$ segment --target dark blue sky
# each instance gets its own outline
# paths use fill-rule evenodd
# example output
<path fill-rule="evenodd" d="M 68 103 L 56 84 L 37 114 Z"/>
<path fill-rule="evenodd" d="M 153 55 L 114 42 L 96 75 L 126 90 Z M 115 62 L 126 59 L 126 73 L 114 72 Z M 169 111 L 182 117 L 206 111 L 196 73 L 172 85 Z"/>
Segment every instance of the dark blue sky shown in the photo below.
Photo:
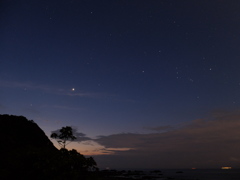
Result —
<path fill-rule="evenodd" d="M 199 137 L 208 130 L 212 131 L 212 122 L 218 124 L 219 128 L 213 133 L 221 140 L 220 131 L 235 132 L 230 128 L 239 125 L 240 89 L 240 33 L 240 2 L 236 0 L 229 1 L 225 0 L 161 0 L 155 1 L 147 0 L 106 0 L 102 1 L 92 0 L 60 0 L 40 1 L 20 0 L 3 0 L 0 7 L 0 113 L 22 115 L 34 120 L 48 135 L 53 131 L 63 126 L 70 125 L 87 135 L 92 141 L 75 144 L 74 147 L 84 154 L 100 154 L 104 152 L 111 155 L 98 155 L 101 167 L 113 166 L 115 157 L 120 164 L 118 157 L 133 157 L 131 151 L 136 154 L 149 145 L 143 152 L 148 153 L 154 148 L 160 147 L 162 136 L 170 133 L 171 140 L 165 140 L 167 144 L 175 144 L 177 137 L 184 137 L 182 142 L 187 139 L 184 134 L 185 129 L 196 126 L 196 122 L 204 121 Z M 225 165 L 218 162 L 211 164 L 197 161 L 195 166 L 208 167 L 214 167 Z M 131 142 L 117 146 L 110 142 L 117 142 L 122 138 Z M 176 164 L 169 160 L 166 166 L 171 167 L 181 167 L 182 163 Z M 240 164 L 239 157 L 227 157 L 225 161 L 231 163 L 230 159 L 237 159 Z M 180 149 L 174 154 L 179 155 L 181 147 L 174 145 L 173 149 Z M 228 129 L 224 129 L 229 120 L 232 124 Z M 154 166 L 165 166 L 156 162 Z M 130 141 L 133 134 L 137 139 Z M 133 146 L 135 141 L 142 145 Z M 209 152 L 206 149 L 197 153 Z M 150 139 L 141 144 L 143 139 Z M 209 159 L 213 156 L 199 159 Z M 219 121 L 226 123 L 219 125 Z M 190 138 L 196 135 L 189 134 Z M 219 142 L 214 140 L 211 144 Z M 210 144 L 204 144 L 206 148 Z M 230 134 L 229 139 L 234 135 Z M 157 155 L 153 152 L 152 156 Z"/>

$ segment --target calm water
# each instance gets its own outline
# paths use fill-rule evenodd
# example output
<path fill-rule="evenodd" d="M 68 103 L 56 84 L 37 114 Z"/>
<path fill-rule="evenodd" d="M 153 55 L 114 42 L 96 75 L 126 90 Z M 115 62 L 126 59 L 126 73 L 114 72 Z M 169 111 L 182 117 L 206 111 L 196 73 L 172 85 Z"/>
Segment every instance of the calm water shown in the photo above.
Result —
<path fill-rule="evenodd" d="M 186 180 L 240 180 L 240 169 L 222 170 L 221 169 L 217 170 L 202 170 L 195 169 L 197 170 L 181 170 L 184 173 L 177 173 L 175 172 L 180 170 L 161 170 L 165 178 L 166 177 L 171 177 L 181 180 L 179 179 Z"/>

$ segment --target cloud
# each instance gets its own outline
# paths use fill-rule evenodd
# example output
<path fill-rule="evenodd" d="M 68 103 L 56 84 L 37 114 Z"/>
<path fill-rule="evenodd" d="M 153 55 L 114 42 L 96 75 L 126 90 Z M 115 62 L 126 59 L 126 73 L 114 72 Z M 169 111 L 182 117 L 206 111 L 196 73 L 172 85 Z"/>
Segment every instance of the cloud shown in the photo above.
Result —
<path fill-rule="evenodd" d="M 45 107 L 49 107 L 59 109 L 68 110 L 72 110 L 79 111 L 84 109 L 85 108 L 73 107 L 63 106 L 57 105 L 49 106 L 45 105 Z"/>
<path fill-rule="evenodd" d="M 66 92 L 65 95 L 72 96 L 84 97 L 97 98 L 105 96 L 108 96 L 102 93 L 91 93 L 87 92 L 89 93 L 85 92 L 77 92 L 79 93 L 73 92 Z"/>
<path fill-rule="evenodd" d="M 144 167 L 155 168 L 159 167 L 164 168 L 189 168 L 193 167 L 204 168 L 218 168 L 222 166 L 240 166 L 238 161 L 240 158 L 239 152 L 240 146 L 240 111 L 231 112 L 223 111 L 215 111 L 208 117 L 204 119 L 198 119 L 172 130 L 170 126 L 168 131 L 154 133 L 144 134 L 128 133 L 114 134 L 107 136 L 100 136 L 95 141 L 101 145 L 108 149 L 113 148 L 126 148 L 126 151 L 116 151 L 116 153 L 108 156 L 101 156 L 97 157 L 102 164 L 111 165 L 110 161 L 117 161 L 119 167 L 124 167 L 123 165 L 130 167 Z M 168 127 L 163 128 L 156 127 L 156 129 L 168 129 Z M 104 160 L 108 157 L 108 163 Z"/>
<path fill-rule="evenodd" d="M 164 126 L 152 127 L 145 127 L 145 129 L 147 129 L 160 132 L 164 131 L 168 131 L 174 128 L 173 126 L 167 125 L 168 126 Z"/>
<path fill-rule="evenodd" d="M 109 96 L 109 95 L 101 93 L 86 92 L 80 91 L 73 91 L 70 89 L 65 89 L 52 86 L 39 84 L 35 84 L 30 82 L 22 82 L 6 81 L 0 80 L 0 87 L 11 88 L 17 88 L 22 89 L 27 91 L 30 90 L 37 90 L 41 91 L 45 93 L 55 94 L 59 95 L 70 96 L 84 97 L 91 98 L 97 98 Z"/>
<path fill-rule="evenodd" d="M 13 88 L 20 88 L 24 90 L 40 90 L 46 92 L 50 92 L 48 93 L 56 91 L 60 92 L 64 90 L 62 89 L 56 89 L 52 87 L 48 86 L 35 84 L 33 83 L 25 82 L 21 82 L 7 81 L 3 81 L 1 80 L 0 86 L 2 87 Z"/>

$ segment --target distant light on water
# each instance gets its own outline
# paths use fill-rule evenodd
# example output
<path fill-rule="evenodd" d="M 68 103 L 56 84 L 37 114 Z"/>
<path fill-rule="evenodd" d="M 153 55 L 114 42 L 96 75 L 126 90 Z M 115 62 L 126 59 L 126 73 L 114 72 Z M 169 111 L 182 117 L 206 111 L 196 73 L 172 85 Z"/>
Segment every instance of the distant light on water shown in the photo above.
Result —
<path fill-rule="evenodd" d="M 221 167 L 221 169 L 232 169 L 232 167 Z"/>

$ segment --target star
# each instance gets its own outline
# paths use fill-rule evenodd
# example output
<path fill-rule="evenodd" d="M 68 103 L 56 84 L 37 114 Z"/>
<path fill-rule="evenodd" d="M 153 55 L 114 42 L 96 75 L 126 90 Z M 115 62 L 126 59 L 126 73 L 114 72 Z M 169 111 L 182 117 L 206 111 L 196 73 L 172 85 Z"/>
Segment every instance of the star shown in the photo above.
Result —
<path fill-rule="evenodd" d="M 75 88 L 70 89 L 73 91 L 75 91 Z"/>

